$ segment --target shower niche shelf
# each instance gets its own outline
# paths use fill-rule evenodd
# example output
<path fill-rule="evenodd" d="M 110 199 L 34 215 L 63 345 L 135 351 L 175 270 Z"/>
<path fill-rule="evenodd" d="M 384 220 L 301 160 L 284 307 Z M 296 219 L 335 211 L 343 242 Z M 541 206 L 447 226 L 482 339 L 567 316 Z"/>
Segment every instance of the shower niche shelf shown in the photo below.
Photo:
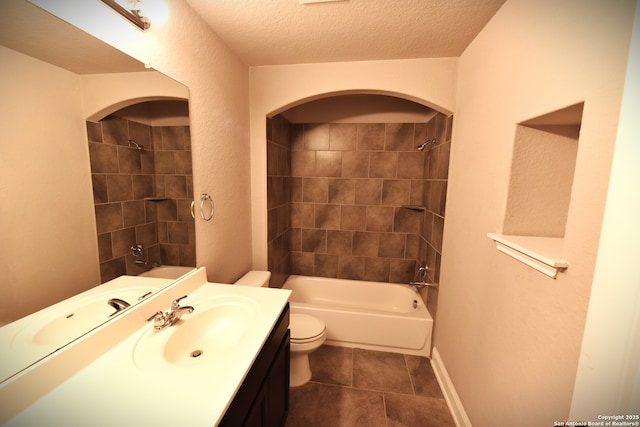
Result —
<path fill-rule="evenodd" d="M 502 252 L 548 276 L 555 279 L 559 271 L 566 269 L 569 265 L 568 261 L 563 257 L 564 247 L 564 238 L 524 236 L 506 235 L 492 233 L 488 233 L 487 236 L 496 242 L 496 249 Z"/>
<path fill-rule="evenodd" d="M 165 197 L 146 197 L 142 200 L 147 201 L 156 201 L 156 202 L 169 200 L 169 198 Z"/>
<path fill-rule="evenodd" d="M 417 205 L 402 205 L 401 208 L 402 208 L 415 211 L 422 211 L 422 212 L 426 211 L 426 207 Z"/>

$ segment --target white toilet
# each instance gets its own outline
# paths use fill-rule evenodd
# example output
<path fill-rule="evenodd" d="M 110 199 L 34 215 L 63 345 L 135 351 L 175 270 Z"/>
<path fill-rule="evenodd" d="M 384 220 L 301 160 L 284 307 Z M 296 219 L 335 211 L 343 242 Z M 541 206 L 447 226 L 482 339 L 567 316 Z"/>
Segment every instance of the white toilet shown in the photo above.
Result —
<path fill-rule="evenodd" d="M 311 315 L 300 313 L 290 313 L 290 348 L 291 352 L 290 363 L 290 386 L 295 387 L 302 386 L 310 380 L 312 375 L 309 364 L 309 354 L 321 346 L 326 341 L 326 328 L 323 321 Z M 269 271 L 250 271 L 233 284 L 235 285 L 248 286 L 268 287 L 271 274 Z"/>
<path fill-rule="evenodd" d="M 290 370 L 290 387 L 296 387 L 301 386 L 308 382 L 312 376 L 309 363 L 309 354 L 321 346 L 326 341 L 326 330 L 325 323 L 321 320 L 311 315 L 300 313 L 292 313 L 290 316 L 291 347 Z"/>

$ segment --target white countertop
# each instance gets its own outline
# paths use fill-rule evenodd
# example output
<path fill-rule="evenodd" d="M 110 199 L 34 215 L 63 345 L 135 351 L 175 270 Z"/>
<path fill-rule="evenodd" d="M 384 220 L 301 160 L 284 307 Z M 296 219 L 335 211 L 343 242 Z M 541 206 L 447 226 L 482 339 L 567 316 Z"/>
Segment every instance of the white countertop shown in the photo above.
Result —
<path fill-rule="evenodd" d="M 222 417 L 287 303 L 291 291 L 202 282 L 181 304 L 195 306 L 194 314 L 186 314 L 182 319 L 183 324 L 198 313 L 198 302 L 215 295 L 227 294 L 247 296 L 258 302 L 259 308 L 255 324 L 245 335 L 240 343 L 225 351 L 227 357 L 216 356 L 216 363 L 201 363 L 193 366 L 159 365 L 140 366 L 139 361 L 134 362 L 133 354 L 136 343 L 143 337 L 148 337 L 151 324 L 143 322 L 126 337 L 92 362 L 70 376 L 5 423 L 8 426 L 58 425 L 70 426 L 166 426 L 187 425 L 191 427 L 216 425 Z M 134 316 L 130 316 L 128 322 L 124 317 L 120 325 L 148 317 L 157 309 L 152 304 Z M 155 334 L 170 334 L 181 325 L 177 324 Z M 74 363 L 72 359 L 65 363 Z"/>
<path fill-rule="evenodd" d="M 64 346 L 74 339 L 107 321 L 114 309 L 107 304 L 109 298 L 118 297 L 129 300 L 132 305 L 138 303 L 137 297 L 143 295 L 147 292 L 156 292 L 175 281 L 174 280 L 148 277 L 141 278 L 137 276 L 121 276 L 10 323 L 0 328 L 0 354 L 2 361 L 0 365 L 0 382 L 42 358 Z M 94 298 L 103 296 L 99 303 L 88 307 L 95 316 L 84 319 L 79 319 L 80 315 L 70 318 L 63 332 L 49 341 L 39 342 L 33 339 L 41 327 L 51 321 L 63 319 L 71 312 L 83 310 L 77 306 Z M 128 294 L 119 293 L 120 290 L 135 290 L 139 290 L 134 299 L 130 299 Z M 83 324 L 78 324 L 75 320 L 80 320 Z"/>

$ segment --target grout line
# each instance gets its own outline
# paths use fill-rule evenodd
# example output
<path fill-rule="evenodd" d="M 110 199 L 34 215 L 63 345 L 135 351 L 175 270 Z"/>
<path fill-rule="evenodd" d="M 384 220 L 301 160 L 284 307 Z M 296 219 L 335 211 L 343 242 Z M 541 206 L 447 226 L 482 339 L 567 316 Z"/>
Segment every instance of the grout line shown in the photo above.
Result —
<path fill-rule="evenodd" d="M 413 379 L 408 365 L 407 356 L 406 354 L 403 354 L 403 359 L 405 363 L 405 367 L 406 367 L 410 382 L 412 390 L 413 395 L 416 396 L 415 388 Z"/>
<path fill-rule="evenodd" d="M 383 392 L 382 394 L 383 404 L 383 410 L 385 422 L 385 426 L 389 427 L 388 426 L 388 418 L 386 406 L 386 393 Z"/>
<path fill-rule="evenodd" d="M 354 383 L 354 375 L 355 369 L 354 352 L 354 348 L 352 348 L 350 349 L 351 357 L 351 370 L 350 381 L 350 385 L 353 389 Z"/>

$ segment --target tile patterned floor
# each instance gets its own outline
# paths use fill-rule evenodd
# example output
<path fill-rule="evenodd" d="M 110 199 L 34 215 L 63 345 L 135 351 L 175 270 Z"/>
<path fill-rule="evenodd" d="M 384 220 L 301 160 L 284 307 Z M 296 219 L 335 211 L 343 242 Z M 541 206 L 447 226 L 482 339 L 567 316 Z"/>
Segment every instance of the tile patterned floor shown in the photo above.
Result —
<path fill-rule="evenodd" d="M 290 410 L 286 427 L 442 427 L 455 426 L 428 359 L 423 357 L 358 349 L 328 346 L 324 345 L 310 355 L 310 363 L 313 374 L 312 381 L 300 387 L 290 389 Z"/>

